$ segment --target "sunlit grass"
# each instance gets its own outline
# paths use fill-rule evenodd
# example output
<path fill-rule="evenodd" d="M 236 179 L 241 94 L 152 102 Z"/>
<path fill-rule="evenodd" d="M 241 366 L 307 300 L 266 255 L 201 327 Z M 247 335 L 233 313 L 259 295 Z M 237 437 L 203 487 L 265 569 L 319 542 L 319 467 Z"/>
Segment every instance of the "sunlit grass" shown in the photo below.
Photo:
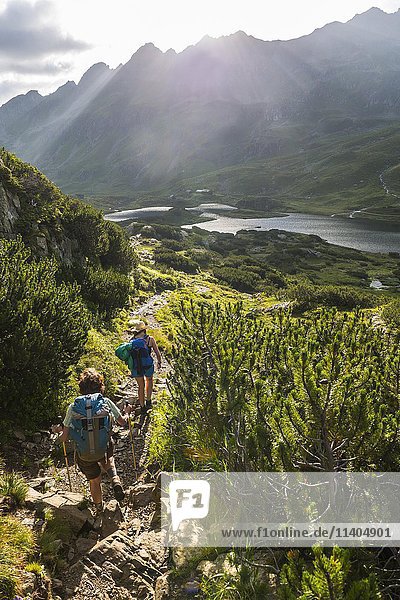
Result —
<path fill-rule="evenodd" d="M 35 542 L 33 533 L 29 528 L 21 524 L 19 520 L 11 516 L 0 517 L 0 596 L 2 600 L 11 600 L 20 591 L 22 571 L 27 561 L 33 555 L 35 548 Z"/>
<path fill-rule="evenodd" d="M 0 495 L 11 499 L 11 500 L 16 506 L 20 506 L 24 502 L 29 488 L 27 484 L 23 478 L 18 474 L 14 472 L 8 472 L 4 471 L 0 473 Z"/>

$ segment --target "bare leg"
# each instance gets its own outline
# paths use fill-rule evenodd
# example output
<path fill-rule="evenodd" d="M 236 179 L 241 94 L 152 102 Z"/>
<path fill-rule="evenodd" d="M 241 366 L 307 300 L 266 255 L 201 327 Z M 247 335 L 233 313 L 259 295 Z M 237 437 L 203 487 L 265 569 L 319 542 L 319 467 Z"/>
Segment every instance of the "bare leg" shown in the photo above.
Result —
<path fill-rule="evenodd" d="M 103 459 L 99 464 L 101 465 L 103 471 L 107 473 L 110 478 L 111 479 L 112 479 L 117 476 L 117 473 L 115 465 L 114 456 L 110 456 L 106 463 Z"/>
<path fill-rule="evenodd" d="M 146 399 L 148 403 L 149 401 L 150 403 L 153 390 L 153 376 L 149 376 L 151 377 L 146 377 Z"/>
<path fill-rule="evenodd" d="M 101 477 L 101 475 L 98 476 L 98 477 L 89 481 L 91 495 L 94 503 L 98 505 L 102 503 Z"/>
<path fill-rule="evenodd" d="M 144 393 L 145 395 L 144 377 L 135 377 L 136 380 L 138 385 L 138 397 L 140 406 L 143 407 L 145 402 L 145 398 Z"/>
<path fill-rule="evenodd" d="M 111 480 L 113 488 L 115 498 L 119 501 L 123 501 L 125 494 L 119 477 L 117 474 L 114 458 L 112 455 L 107 461 L 100 461 L 99 465 L 100 464 Z"/>

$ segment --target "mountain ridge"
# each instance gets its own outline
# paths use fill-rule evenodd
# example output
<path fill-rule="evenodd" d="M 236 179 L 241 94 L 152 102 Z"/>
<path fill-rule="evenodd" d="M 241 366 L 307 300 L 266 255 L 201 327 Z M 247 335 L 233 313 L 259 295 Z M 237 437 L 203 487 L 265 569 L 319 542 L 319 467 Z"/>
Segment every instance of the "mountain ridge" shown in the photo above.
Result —
<path fill-rule="evenodd" d="M 227 167 L 301 151 L 308 140 L 298 132 L 309 131 L 316 141 L 325 135 L 322 123 L 325 119 L 340 120 L 350 119 L 359 124 L 376 117 L 396 122 L 400 119 L 400 102 L 398 94 L 400 79 L 400 11 L 389 14 L 377 9 L 371 9 L 344 23 L 332 23 L 294 40 L 263 41 L 241 31 L 218 38 L 207 36 L 179 53 L 170 50 L 163 52 L 150 42 L 139 48 L 125 64 L 113 69 L 100 62 L 88 69 L 78 83 L 68 82 L 51 94 L 40 99 L 15 118 L 8 117 L 4 104 L 0 109 L 0 143 L 36 165 L 68 193 L 124 193 L 168 185 L 172 182 Z M 293 136 L 287 134 L 288 122 L 293 128 Z"/>

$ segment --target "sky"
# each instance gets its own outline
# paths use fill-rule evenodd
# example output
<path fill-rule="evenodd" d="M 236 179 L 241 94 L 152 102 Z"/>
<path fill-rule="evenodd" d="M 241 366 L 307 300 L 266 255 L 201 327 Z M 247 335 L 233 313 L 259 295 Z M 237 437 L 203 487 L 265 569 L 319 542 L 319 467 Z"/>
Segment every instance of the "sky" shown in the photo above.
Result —
<path fill-rule="evenodd" d="M 35 89 L 44 95 L 50 93 L 69 80 L 77 82 L 89 67 L 98 62 L 104 62 L 112 68 L 127 62 L 140 46 L 152 41 L 162 52 L 172 48 L 178 52 L 197 42 L 205 35 L 216 37 L 232 34 L 239 30 L 264 40 L 290 39 L 311 33 L 315 29 L 333 21 L 346 22 L 355 15 L 375 6 L 389 13 L 400 9 L 400 0 L 201 0 L 89 0 L 0 0 L 0 105 L 16 95 Z"/>

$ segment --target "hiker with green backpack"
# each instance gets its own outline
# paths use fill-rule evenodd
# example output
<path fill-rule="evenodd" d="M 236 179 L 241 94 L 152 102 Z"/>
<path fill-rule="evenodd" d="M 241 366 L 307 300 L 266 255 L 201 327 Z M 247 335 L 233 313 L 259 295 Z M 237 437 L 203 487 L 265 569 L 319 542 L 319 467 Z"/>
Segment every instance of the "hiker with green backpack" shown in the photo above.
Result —
<path fill-rule="evenodd" d="M 119 502 L 124 499 L 125 494 L 116 470 L 113 454 L 114 447 L 111 436 L 114 419 L 119 425 L 128 427 L 128 414 L 123 415 L 118 408 L 110 399 L 103 396 L 104 390 L 104 377 L 93 368 L 87 368 L 81 374 L 79 380 L 80 395 L 69 406 L 62 425 L 53 427 L 53 432 L 61 432 L 60 441 L 64 444 L 69 438 L 76 443 L 76 462 L 80 470 L 88 479 L 92 498 L 96 508 L 97 515 L 101 514 L 104 509 L 101 485 L 101 475 L 102 471 L 106 472 L 111 480 L 115 497 Z"/>
<path fill-rule="evenodd" d="M 157 359 L 158 370 L 161 368 L 161 354 L 154 338 L 146 333 L 147 325 L 142 321 L 137 321 L 133 323 L 133 336 L 130 341 L 122 344 L 115 350 L 116 356 L 126 363 L 131 372 L 131 376 L 135 378 L 138 385 L 138 397 L 141 410 L 141 415 L 145 416 L 152 405 L 151 399 L 153 387 L 154 361 L 152 355 L 152 349 Z"/>

